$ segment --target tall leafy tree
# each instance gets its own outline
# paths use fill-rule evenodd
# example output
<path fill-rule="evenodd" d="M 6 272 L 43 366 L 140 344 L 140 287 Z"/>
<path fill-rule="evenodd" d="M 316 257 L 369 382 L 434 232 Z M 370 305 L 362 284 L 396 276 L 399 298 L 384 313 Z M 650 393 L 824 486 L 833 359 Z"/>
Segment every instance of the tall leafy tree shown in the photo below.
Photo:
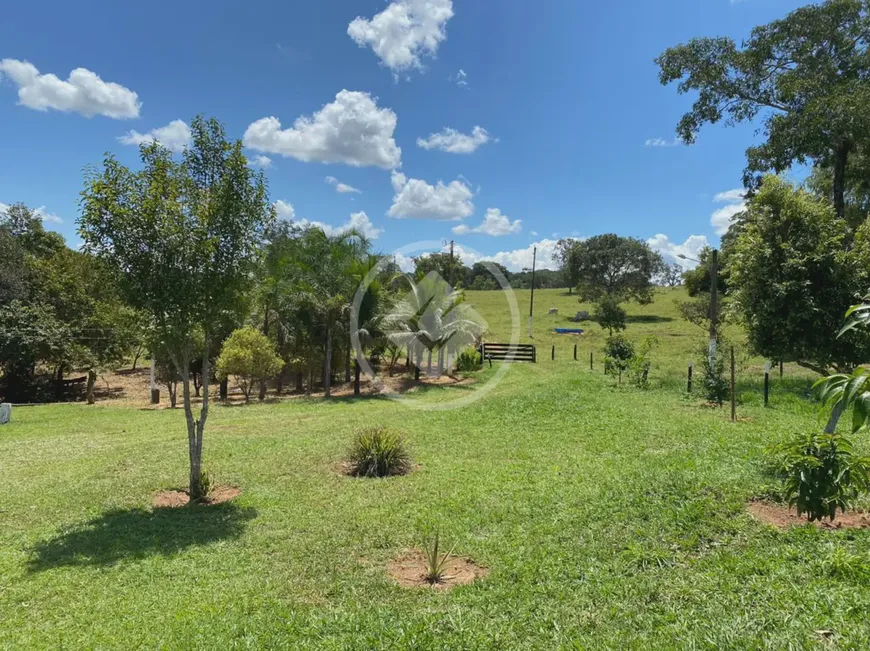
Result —
<path fill-rule="evenodd" d="M 839 328 L 844 312 L 870 284 L 870 223 L 865 223 L 854 235 L 845 222 L 837 217 L 828 201 L 797 188 L 781 178 L 769 176 L 763 182 L 758 192 L 749 202 L 729 258 L 732 312 L 745 327 L 749 344 L 753 352 L 768 358 L 795 362 L 824 375 L 833 370 L 845 372 L 870 359 L 870 335 L 864 331 L 852 331 L 837 339 L 830 335 Z"/>
<path fill-rule="evenodd" d="M 569 293 L 578 285 L 579 280 L 581 241 L 574 238 L 564 238 L 558 240 L 553 257 L 554 261 L 558 263 L 562 276 L 568 287 Z"/>
<path fill-rule="evenodd" d="M 619 302 L 633 299 L 642 304 L 646 304 L 652 301 L 655 286 L 653 280 L 664 269 L 664 262 L 660 254 L 654 251 L 644 242 L 634 238 L 620 236 L 613 234 L 603 234 L 581 241 L 576 246 L 576 267 L 577 289 L 581 301 L 597 301 L 606 296 Z"/>
<path fill-rule="evenodd" d="M 217 330 L 244 307 L 266 227 L 274 217 L 268 202 L 264 177 L 248 168 L 240 141 L 228 142 L 221 123 L 198 116 L 191 124 L 192 140 L 180 163 L 173 159 L 171 152 L 154 142 L 141 148 L 142 170 L 133 172 L 108 155 L 99 170 L 91 170 L 86 179 L 79 227 L 86 246 L 121 272 L 128 300 L 151 318 L 157 334 L 181 377 L 188 438 L 190 497 L 195 500 L 203 499 L 202 466 L 203 436 L 208 414 L 210 362 Z M 203 395 L 200 413 L 194 415 L 190 387 L 190 363 L 197 351 L 199 336 L 203 342 Z"/>
<path fill-rule="evenodd" d="M 765 171 L 783 172 L 796 162 L 812 161 L 830 168 L 832 172 L 831 192 L 836 214 L 841 218 L 845 216 L 845 182 L 848 159 L 870 135 L 870 52 L 870 4 L 865 0 L 829 0 L 797 9 L 784 18 L 753 28 L 750 37 L 739 46 L 729 37 L 699 38 L 668 49 L 656 59 L 661 84 L 678 83 L 678 91 L 697 95 L 691 110 L 683 116 L 677 127 L 678 136 L 687 144 L 693 143 L 701 126 L 723 120 L 729 125 L 760 119 L 766 141 L 748 149 L 744 181 L 747 187 L 757 188 Z"/>

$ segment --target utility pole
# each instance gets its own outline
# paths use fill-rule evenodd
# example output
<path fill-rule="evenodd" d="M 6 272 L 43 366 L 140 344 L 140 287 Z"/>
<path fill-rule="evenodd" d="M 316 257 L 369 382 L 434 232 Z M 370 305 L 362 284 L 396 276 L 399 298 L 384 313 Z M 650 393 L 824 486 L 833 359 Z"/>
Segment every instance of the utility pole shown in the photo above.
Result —
<path fill-rule="evenodd" d="M 530 307 L 528 324 L 529 330 L 529 338 L 533 338 L 533 305 L 534 299 L 535 277 L 536 253 L 536 245 L 533 249 L 533 262 L 531 280 L 531 284 Z"/>
<path fill-rule="evenodd" d="M 453 284 L 454 268 L 455 264 L 454 263 L 454 242 L 452 239 L 450 242 L 450 262 L 449 277 L 448 281 L 451 288 L 453 288 Z"/>
<path fill-rule="evenodd" d="M 718 335 L 718 249 L 712 249 L 711 254 L 710 279 L 711 280 L 710 317 L 709 352 L 711 359 L 715 359 Z"/>

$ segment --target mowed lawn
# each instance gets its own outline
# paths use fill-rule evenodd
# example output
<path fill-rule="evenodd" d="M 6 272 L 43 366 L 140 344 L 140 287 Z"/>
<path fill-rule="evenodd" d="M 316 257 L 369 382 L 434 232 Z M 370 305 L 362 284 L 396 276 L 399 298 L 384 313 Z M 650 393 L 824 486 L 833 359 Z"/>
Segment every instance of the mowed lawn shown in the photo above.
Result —
<path fill-rule="evenodd" d="M 809 380 L 787 372 L 784 382 L 775 376 L 772 408 L 763 408 L 751 373 L 741 376 L 739 423 L 729 423 L 727 410 L 706 407 L 680 389 L 684 360 L 701 331 L 678 320 L 670 296 L 629 313 L 651 316 L 628 326 L 632 339 L 656 331 L 662 340 L 649 392 L 616 387 L 600 371 L 570 358 L 572 343 L 596 348 L 604 341 L 597 324 L 589 324 L 590 338 L 562 339 L 556 362 L 512 366 L 493 392 L 462 410 L 413 410 L 385 398 L 301 399 L 242 407 L 214 407 L 205 435 L 205 464 L 217 483 L 240 486 L 239 498 L 221 506 L 152 510 L 153 493 L 182 484 L 187 473 L 184 413 L 108 406 L 63 405 L 14 409 L 12 424 L 0 430 L 0 647 L 19 649 L 479 649 L 870 648 L 870 532 L 798 528 L 783 532 L 754 521 L 743 509 L 748 499 L 769 494 L 776 484 L 763 472 L 762 449 L 784 435 L 820 427 L 817 406 L 805 398 Z M 385 572 L 387 561 L 420 542 L 421 532 L 433 526 L 462 554 L 491 569 L 486 579 L 445 592 L 398 587 Z M 409 476 L 378 480 L 351 479 L 336 472 L 355 428 L 389 424 L 406 432 L 419 467 Z M 469 294 L 499 338 L 505 321 L 493 307 L 497 292 Z M 424 403 L 435 404 L 475 390 L 474 385 L 418 390 Z M 574 297 L 535 294 L 541 310 L 575 308 Z M 477 377 L 480 385 L 497 373 L 497 365 Z"/>

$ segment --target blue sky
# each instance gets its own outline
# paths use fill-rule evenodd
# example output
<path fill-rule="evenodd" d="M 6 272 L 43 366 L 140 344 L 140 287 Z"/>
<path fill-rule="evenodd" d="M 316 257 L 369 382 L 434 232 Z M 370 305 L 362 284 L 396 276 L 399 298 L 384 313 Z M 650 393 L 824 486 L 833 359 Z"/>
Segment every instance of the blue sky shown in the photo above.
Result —
<path fill-rule="evenodd" d="M 283 215 L 336 227 L 351 223 L 370 232 L 378 248 L 388 253 L 420 241 L 454 240 L 468 262 L 487 256 L 517 270 L 530 262 L 531 246 L 538 244 L 545 267 L 556 238 L 612 232 L 648 239 L 668 256 L 681 251 L 693 255 L 706 240 L 712 243 L 739 205 L 739 189 L 745 149 L 754 139 L 754 127 L 706 127 L 693 147 L 674 145 L 674 127 L 692 99 L 659 85 L 653 58 L 667 47 L 701 35 L 747 36 L 753 26 L 781 16 L 801 4 L 779 0 L 683 0 L 660 3 L 611 3 L 445 0 L 323 0 L 319 2 L 214 2 L 206 3 L 47 2 L 9 4 L 0 27 L 0 203 L 24 202 L 43 211 L 47 224 L 74 244 L 83 169 L 110 151 L 131 166 L 138 161 L 136 143 L 153 132 L 169 146 L 183 147 L 185 124 L 198 112 L 221 119 L 231 137 L 244 139 L 250 159 L 265 164 L 272 197 Z"/>

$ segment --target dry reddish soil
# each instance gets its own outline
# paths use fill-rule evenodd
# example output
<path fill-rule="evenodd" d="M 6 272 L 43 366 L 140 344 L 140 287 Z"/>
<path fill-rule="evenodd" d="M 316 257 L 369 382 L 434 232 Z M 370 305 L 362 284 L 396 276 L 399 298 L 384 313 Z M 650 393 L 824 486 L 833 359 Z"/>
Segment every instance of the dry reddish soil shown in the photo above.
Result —
<path fill-rule="evenodd" d="M 161 403 L 157 405 L 150 405 L 150 371 L 147 367 L 134 370 L 124 370 L 104 373 L 99 377 L 95 386 L 95 396 L 98 404 L 107 403 L 151 409 L 164 409 L 169 408 L 168 388 L 164 385 L 159 385 Z M 428 377 L 423 373 L 419 381 L 414 381 L 412 372 L 398 371 L 392 377 L 380 376 L 373 380 L 365 376 L 361 377 L 360 385 L 361 395 L 392 394 L 401 394 L 415 391 L 418 387 L 433 385 L 442 386 L 471 384 L 475 379 L 448 376 Z M 284 392 L 280 395 L 276 395 L 274 387 L 270 387 L 266 402 L 295 399 L 307 395 L 303 393 L 295 393 L 295 382 L 289 382 L 284 385 Z M 341 383 L 333 384 L 331 391 L 332 397 L 345 397 L 353 395 L 353 383 Z M 244 396 L 232 380 L 229 385 L 228 404 L 239 405 L 244 403 Z M 218 385 L 211 383 L 210 394 L 212 401 L 218 401 Z M 178 390 L 177 409 L 182 407 L 181 387 L 179 383 Z M 323 390 L 312 392 L 311 397 L 324 397 Z M 194 404 L 201 402 L 201 398 L 193 397 Z M 251 403 L 257 402 L 257 396 L 252 396 Z"/>
<path fill-rule="evenodd" d="M 810 523 L 817 528 L 830 530 L 843 529 L 866 528 L 870 527 L 870 517 L 865 513 L 851 512 L 838 514 L 833 522 L 827 520 L 810 522 L 803 516 L 798 516 L 797 512 L 784 504 L 775 504 L 757 501 L 747 504 L 747 511 L 758 520 L 776 527 L 782 530 L 786 530 L 794 526 L 802 526 Z"/>
<path fill-rule="evenodd" d="M 422 551 L 415 549 L 404 553 L 389 563 L 387 569 L 389 575 L 400 585 L 404 587 L 424 587 L 442 590 L 446 590 L 458 585 L 468 584 L 480 578 L 484 577 L 489 573 L 489 569 L 478 565 L 470 559 L 465 557 L 452 557 L 447 563 L 445 573 L 442 581 L 432 584 L 426 578 L 426 560 Z"/>
<path fill-rule="evenodd" d="M 185 491 L 179 490 L 170 490 L 157 493 L 154 498 L 153 503 L 153 508 L 176 508 L 185 506 L 189 504 L 190 500 L 189 494 Z M 241 492 L 239 488 L 231 486 L 219 486 L 210 491 L 207 498 L 201 505 L 206 506 L 221 504 L 229 501 L 238 496 Z"/>

